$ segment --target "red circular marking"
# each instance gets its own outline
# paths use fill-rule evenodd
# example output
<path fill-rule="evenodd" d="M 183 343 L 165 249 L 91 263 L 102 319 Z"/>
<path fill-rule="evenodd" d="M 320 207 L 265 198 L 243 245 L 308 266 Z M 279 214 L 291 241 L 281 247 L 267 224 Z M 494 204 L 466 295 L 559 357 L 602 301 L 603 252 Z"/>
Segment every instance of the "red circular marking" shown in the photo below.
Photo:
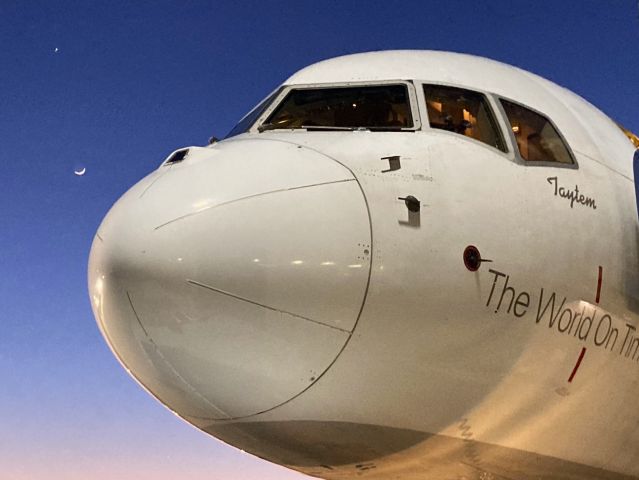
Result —
<path fill-rule="evenodd" d="M 463 256 L 464 264 L 469 271 L 474 272 L 478 270 L 481 264 L 481 255 L 478 249 L 473 245 L 469 245 L 464 249 Z"/>

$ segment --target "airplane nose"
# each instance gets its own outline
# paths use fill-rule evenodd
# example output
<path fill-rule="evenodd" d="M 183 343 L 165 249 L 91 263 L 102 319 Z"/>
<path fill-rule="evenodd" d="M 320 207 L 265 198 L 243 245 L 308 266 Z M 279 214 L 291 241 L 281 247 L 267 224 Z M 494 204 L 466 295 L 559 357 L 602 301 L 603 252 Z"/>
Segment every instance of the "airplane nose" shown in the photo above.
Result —
<path fill-rule="evenodd" d="M 365 299 L 371 263 L 371 227 L 365 197 L 350 170 L 316 151 L 288 143 L 268 140 L 237 140 L 218 143 L 212 148 L 192 149 L 181 163 L 163 166 L 136 185 L 115 204 L 98 229 L 89 258 L 89 290 L 94 313 L 103 336 L 126 369 L 148 390 L 171 409 L 195 423 L 199 420 L 241 418 L 273 409 L 308 389 L 333 363 L 352 334 Z"/>

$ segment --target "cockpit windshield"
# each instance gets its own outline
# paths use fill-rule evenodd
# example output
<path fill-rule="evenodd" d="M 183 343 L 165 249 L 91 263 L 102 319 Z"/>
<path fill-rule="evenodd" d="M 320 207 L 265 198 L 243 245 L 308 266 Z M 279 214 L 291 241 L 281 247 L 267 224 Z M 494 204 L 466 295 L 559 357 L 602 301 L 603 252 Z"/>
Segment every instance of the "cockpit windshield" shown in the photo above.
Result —
<path fill-rule="evenodd" d="M 294 129 L 298 128 L 317 129 L 354 129 L 399 130 L 413 127 L 407 86 L 386 84 L 373 86 L 308 88 L 292 89 L 281 103 L 260 127 L 261 131 L 273 129 Z"/>
<path fill-rule="evenodd" d="M 260 117 L 282 90 L 282 88 L 279 88 L 267 97 L 259 104 L 255 107 L 238 122 L 231 131 L 224 137 L 227 138 L 246 132 L 256 120 Z"/>

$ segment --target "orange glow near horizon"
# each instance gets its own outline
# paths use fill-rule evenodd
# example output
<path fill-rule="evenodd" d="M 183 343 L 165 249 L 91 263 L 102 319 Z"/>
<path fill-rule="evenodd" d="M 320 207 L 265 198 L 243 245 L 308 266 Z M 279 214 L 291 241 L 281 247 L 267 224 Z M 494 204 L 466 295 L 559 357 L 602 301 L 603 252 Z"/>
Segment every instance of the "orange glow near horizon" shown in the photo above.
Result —
<path fill-rule="evenodd" d="M 635 147 L 639 149 L 639 137 L 619 124 L 617 124 L 619 127 L 629 139 L 633 144 Z"/>

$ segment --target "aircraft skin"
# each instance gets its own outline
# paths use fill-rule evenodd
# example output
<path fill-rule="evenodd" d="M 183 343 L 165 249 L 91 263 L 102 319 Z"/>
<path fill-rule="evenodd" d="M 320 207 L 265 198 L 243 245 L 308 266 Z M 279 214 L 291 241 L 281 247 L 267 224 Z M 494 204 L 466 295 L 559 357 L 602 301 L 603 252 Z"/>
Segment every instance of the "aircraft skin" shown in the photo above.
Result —
<path fill-rule="evenodd" d="M 639 479 L 639 332 L 638 221 L 633 176 L 634 146 L 615 123 L 580 97 L 540 77 L 508 65 L 469 55 L 428 51 L 390 51 L 352 55 L 324 61 L 297 72 L 247 131 L 206 147 L 191 147 L 182 160 L 163 164 L 122 196 L 103 220 L 94 240 L 89 261 L 89 291 L 99 329 L 123 366 L 152 395 L 186 421 L 221 440 L 267 460 L 313 476 L 328 479 Z M 404 131 L 285 129 L 258 129 L 291 87 L 403 84 L 408 89 L 414 125 Z M 430 127 L 422 83 L 461 87 L 486 95 L 505 140 L 505 152 L 461 134 Z M 571 150 L 574 164 L 524 161 L 498 98 L 510 99 L 550 118 Z M 484 262 L 463 255 L 474 245 Z"/>

